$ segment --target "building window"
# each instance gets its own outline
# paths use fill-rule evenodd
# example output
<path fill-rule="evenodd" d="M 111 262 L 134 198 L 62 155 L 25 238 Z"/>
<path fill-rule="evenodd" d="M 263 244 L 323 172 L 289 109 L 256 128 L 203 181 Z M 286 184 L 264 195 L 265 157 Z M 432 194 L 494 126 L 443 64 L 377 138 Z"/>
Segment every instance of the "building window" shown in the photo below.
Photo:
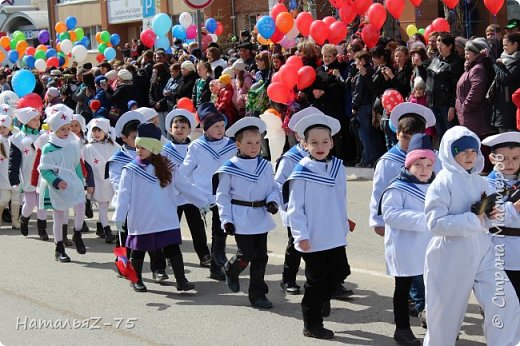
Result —
<path fill-rule="evenodd" d="M 89 39 L 90 43 L 89 47 L 86 48 L 90 49 L 97 50 L 99 44 L 98 43 L 95 38 L 97 32 L 101 32 L 102 31 L 101 26 L 94 26 L 90 27 L 83 27 L 85 35 Z"/>

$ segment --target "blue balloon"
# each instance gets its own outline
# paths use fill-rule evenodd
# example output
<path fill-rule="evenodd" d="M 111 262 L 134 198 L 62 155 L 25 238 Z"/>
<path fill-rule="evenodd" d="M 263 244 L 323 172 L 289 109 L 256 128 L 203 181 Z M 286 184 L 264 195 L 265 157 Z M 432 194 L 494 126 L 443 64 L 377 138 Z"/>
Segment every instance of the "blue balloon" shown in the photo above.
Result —
<path fill-rule="evenodd" d="M 214 18 L 210 18 L 206 20 L 205 25 L 206 28 L 208 32 L 212 33 L 212 34 L 216 32 L 217 26 L 217 22 Z"/>
<path fill-rule="evenodd" d="M 71 30 L 75 28 L 77 24 L 77 20 L 76 17 L 72 16 L 70 16 L 66 18 L 65 23 L 67 27 L 68 30 Z"/>
<path fill-rule="evenodd" d="M 36 83 L 35 77 L 31 71 L 27 70 L 20 70 L 14 73 L 12 80 L 12 85 L 15 93 L 21 98 L 30 93 L 34 90 Z"/>
<path fill-rule="evenodd" d="M 186 29 L 181 25 L 174 25 L 172 29 L 172 35 L 176 38 L 181 40 L 185 40 L 186 38 Z"/>
<path fill-rule="evenodd" d="M 116 52 L 114 48 L 110 47 L 109 47 L 107 48 L 106 48 L 103 54 L 107 60 L 113 60 L 116 56 Z"/>
<path fill-rule="evenodd" d="M 65 61 L 65 58 L 63 56 L 59 55 L 58 56 L 59 66 L 60 66 L 64 65 Z"/>
<path fill-rule="evenodd" d="M 169 48 L 170 46 L 170 42 L 167 36 L 158 36 L 156 39 L 154 44 L 155 48 L 156 49 L 157 49 L 161 48 L 165 50 Z"/>
<path fill-rule="evenodd" d="M 48 58 L 57 56 L 57 51 L 55 49 L 51 48 L 46 51 L 46 57 Z"/>
<path fill-rule="evenodd" d="M 166 53 L 168 54 L 172 54 L 173 52 L 171 47 L 170 46 L 167 50 L 166 48 Z"/>
<path fill-rule="evenodd" d="M 17 51 L 16 50 L 12 50 L 8 52 L 8 60 L 13 64 L 17 62 L 19 58 L 19 55 Z"/>
<path fill-rule="evenodd" d="M 120 42 L 120 36 L 116 33 L 115 33 L 111 35 L 110 42 L 112 45 L 113 46 L 117 46 Z M 84 37 L 86 37 L 85 35 Z"/>
<path fill-rule="evenodd" d="M 35 60 L 34 56 L 25 56 L 25 62 L 28 67 L 32 69 L 35 68 Z"/>
<path fill-rule="evenodd" d="M 88 48 L 90 44 L 90 41 L 88 37 L 86 36 L 84 36 L 81 40 L 82 45 L 83 45 Z"/>
<path fill-rule="evenodd" d="M 158 36 L 165 36 L 169 31 L 172 25 L 172 21 L 169 15 L 168 15 L 164 13 L 160 13 L 156 15 L 155 15 L 152 21 L 152 29 L 154 33 Z"/>
<path fill-rule="evenodd" d="M 258 20 L 257 25 L 258 33 L 263 37 L 268 40 L 274 33 L 276 28 L 275 23 L 275 22 L 272 17 L 268 16 L 263 16 Z"/>

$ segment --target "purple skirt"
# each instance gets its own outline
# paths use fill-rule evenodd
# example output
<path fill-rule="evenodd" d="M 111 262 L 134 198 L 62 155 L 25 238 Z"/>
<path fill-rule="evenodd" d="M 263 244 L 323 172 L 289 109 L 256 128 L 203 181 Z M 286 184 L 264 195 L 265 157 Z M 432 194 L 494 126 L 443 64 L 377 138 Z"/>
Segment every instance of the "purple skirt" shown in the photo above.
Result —
<path fill-rule="evenodd" d="M 125 246 L 133 250 L 146 251 L 152 251 L 159 250 L 169 245 L 176 244 L 181 244 L 182 242 L 181 234 L 180 229 L 172 229 L 174 230 L 163 231 L 154 233 L 139 235 L 128 235 Z"/>

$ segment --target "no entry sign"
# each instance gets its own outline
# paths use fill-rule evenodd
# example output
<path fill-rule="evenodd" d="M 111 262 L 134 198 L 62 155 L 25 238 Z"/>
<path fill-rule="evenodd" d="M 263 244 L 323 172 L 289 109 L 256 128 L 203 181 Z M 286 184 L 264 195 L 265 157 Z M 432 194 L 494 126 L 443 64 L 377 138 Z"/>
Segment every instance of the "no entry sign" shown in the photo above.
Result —
<path fill-rule="evenodd" d="M 207 7 L 211 4 L 213 0 L 184 0 L 185 4 L 191 8 L 194 9 L 198 10 L 203 9 Z"/>

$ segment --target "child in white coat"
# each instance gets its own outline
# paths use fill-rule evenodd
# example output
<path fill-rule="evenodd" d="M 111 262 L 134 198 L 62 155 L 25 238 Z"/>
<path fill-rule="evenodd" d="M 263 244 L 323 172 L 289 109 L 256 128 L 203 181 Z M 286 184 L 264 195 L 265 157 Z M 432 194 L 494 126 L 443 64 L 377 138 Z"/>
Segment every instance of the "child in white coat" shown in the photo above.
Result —
<path fill-rule="evenodd" d="M 9 202 L 11 201 L 11 216 L 13 229 L 19 229 L 19 218 L 20 198 L 19 190 L 12 187 L 9 181 L 9 163 L 10 143 L 9 139 L 12 135 L 12 117 L 7 114 L 0 114 L 0 216 L 5 208 L 8 207 Z"/>
<path fill-rule="evenodd" d="M 427 225 L 433 236 L 427 248 L 425 267 L 426 305 L 428 329 L 423 345 L 436 346 L 454 346 L 467 308 L 469 297 L 472 289 L 484 313 L 484 333 L 488 345 L 516 345 L 520 343 L 520 306 L 514 290 L 504 271 L 495 267 L 495 252 L 486 231 L 484 213 L 477 215 L 471 211 L 472 205 L 481 200 L 483 194 L 492 192 L 486 180 L 479 175 L 484 165 L 484 159 L 480 151 L 480 140 L 474 133 L 462 126 L 455 126 L 447 131 L 442 138 L 439 155 L 443 167 L 427 191 L 425 203 L 425 210 Z"/>
<path fill-rule="evenodd" d="M 247 117 L 239 120 L 226 131 L 227 137 L 235 137 L 238 150 L 237 155 L 225 162 L 223 166 L 217 170 L 214 182 L 216 189 L 216 200 L 223 228 L 229 236 L 234 234 L 238 249 L 235 255 L 225 265 L 226 282 L 231 291 L 236 292 L 240 291 L 239 275 L 250 263 L 250 283 L 248 292 L 249 300 L 253 307 L 267 309 L 272 307 L 272 303 L 267 299 L 268 288 L 264 278 L 266 268 L 268 260 L 267 249 L 267 233 L 276 226 L 269 213 L 276 214 L 280 203 L 280 193 L 272 174 L 273 170 L 270 162 L 259 157 L 261 146 L 261 135 L 265 130 L 266 124 L 258 118 L 252 117 Z"/>
<path fill-rule="evenodd" d="M 395 286 L 393 300 L 395 328 L 394 339 L 401 345 L 415 345 L 420 346 L 420 342 L 414 335 L 410 327 L 408 297 L 413 278 L 423 274 L 426 249 L 431 238 L 431 234 L 427 228 L 424 212 L 424 203 L 426 192 L 434 177 L 433 170 L 435 155 L 430 138 L 423 134 L 416 134 L 411 138 L 404 167 L 399 175 L 390 185 L 383 194 L 381 204 L 381 209 L 385 225 L 385 253 L 387 273 L 395 278 Z"/>

